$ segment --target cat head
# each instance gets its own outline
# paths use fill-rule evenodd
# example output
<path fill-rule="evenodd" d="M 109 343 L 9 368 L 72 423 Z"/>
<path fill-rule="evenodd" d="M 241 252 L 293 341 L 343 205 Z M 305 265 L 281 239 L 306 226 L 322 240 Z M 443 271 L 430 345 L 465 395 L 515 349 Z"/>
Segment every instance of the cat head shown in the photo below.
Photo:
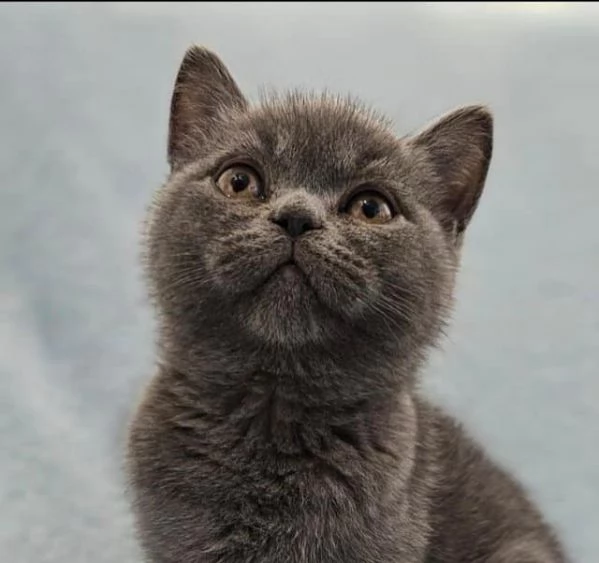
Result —
<path fill-rule="evenodd" d="M 171 105 L 168 151 L 171 175 L 158 193 L 149 218 L 147 264 L 157 305 L 172 334 L 192 347 L 194 340 L 209 337 L 226 345 L 241 341 L 288 350 L 349 345 L 356 340 L 382 343 L 389 349 L 433 343 L 450 309 L 461 240 L 483 191 L 492 151 L 492 116 L 483 106 L 464 107 L 446 115 L 416 134 L 397 138 L 386 121 L 354 101 L 329 96 L 312 96 L 293 93 L 250 105 L 217 55 L 195 46 L 186 53 L 178 74 Z"/>

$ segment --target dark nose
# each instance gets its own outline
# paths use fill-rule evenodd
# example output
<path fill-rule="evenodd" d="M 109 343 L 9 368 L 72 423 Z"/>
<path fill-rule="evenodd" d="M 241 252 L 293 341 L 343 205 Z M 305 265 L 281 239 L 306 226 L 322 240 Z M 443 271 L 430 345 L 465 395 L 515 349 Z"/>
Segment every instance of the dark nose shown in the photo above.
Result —
<path fill-rule="evenodd" d="M 270 219 L 276 224 L 286 230 L 291 237 L 296 238 L 311 230 L 318 229 L 322 227 L 321 223 L 311 214 L 309 212 L 301 211 L 285 211 Z"/>

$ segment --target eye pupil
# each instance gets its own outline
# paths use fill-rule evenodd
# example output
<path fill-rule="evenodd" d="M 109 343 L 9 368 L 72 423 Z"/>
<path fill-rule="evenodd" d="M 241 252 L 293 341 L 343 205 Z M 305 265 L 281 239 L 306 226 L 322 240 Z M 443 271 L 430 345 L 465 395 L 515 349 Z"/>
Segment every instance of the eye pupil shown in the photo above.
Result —
<path fill-rule="evenodd" d="M 375 218 L 378 214 L 380 210 L 379 207 L 379 203 L 372 199 L 364 200 L 362 204 L 362 211 L 365 216 L 369 219 Z"/>
<path fill-rule="evenodd" d="M 356 219 L 371 224 L 380 224 L 387 223 L 393 219 L 396 215 L 393 204 L 387 195 L 372 189 L 365 189 L 352 197 L 348 203 L 343 202 L 340 211 L 348 214 L 352 216 Z"/>
<path fill-rule="evenodd" d="M 232 175 L 230 183 L 232 188 L 235 193 L 240 192 L 246 189 L 249 185 L 251 180 L 248 174 L 242 172 L 238 172 Z"/>
<path fill-rule="evenodd" d="M 245 164 L 232 164 L 221 172 L 214 180 L 215 184 L 225 196 L 242 200 L 248 200 L 257 199 L 262 201 L 266 199 L 263 182 L 260 175 L 255 168 Z"/>

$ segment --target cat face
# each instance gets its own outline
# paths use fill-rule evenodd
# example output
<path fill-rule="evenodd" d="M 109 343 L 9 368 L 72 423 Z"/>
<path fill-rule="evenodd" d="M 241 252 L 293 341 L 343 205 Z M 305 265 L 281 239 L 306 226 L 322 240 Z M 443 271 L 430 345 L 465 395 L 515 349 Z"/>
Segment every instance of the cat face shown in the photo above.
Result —
<path fill-rule="evenodd" d="M 457 111 L 414 137 L 397 139 L 383 120 L 353 102 L 329 97 L 312 97 L 293 94 L 250 107 L 217 56 L 195 47 L 184 58 L 173 97 L 169 139 L 170 179 L 159 193 L 149 221 L 148 260 L 150 274 L 160 309 L 194 331 L 208 330 L 289 348 L 344 340 L 350 334 L 361 333 L 366 338 L 434 338 L 449 307 L 460 237 L 475 208 L 484 182 L 491 152 L 491 118 L 480 106 Z"/>

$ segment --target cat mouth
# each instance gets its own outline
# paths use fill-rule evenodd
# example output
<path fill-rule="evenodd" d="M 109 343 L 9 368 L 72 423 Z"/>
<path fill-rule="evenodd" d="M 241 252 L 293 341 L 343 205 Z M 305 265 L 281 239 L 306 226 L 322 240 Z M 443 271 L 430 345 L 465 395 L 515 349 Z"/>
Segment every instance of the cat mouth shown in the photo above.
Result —
<path fill-rule="evenodd" d="M 310 259 L 303 254 L 296 258 L 295 254 L 292 249 L 289 255 L 281 258 L 276 266 L 261 284 L 258 291 L 268 291 L 271 297 L 276 294 L 275 300 L 288 304 L 297 300 L 305 307 L 309 301 L 318 304 L 322 311 L 335 317 L 339 317 L 339 311 L 319 290 L 319 278 L 313 279 L 313 271 L 314 265 Z"/>
<path fill-rule="evenodd" d="M 314 291 L 307 273 L 300 263 L 296 260 L 293 250 L 288 255 L 281 258 L 276 266 L 262 283 L 262 287 L 273 284 L 283 284 L 284 287 L 290 290 L 295 289 L 299 289 L 303 287 Z"/>
<path fill-rule="evenodd" d="M 262 290 L 266 288 L 282 292 L 289 297 L 293 295 L 297 296 L 302 295 L 306 298 L 314 299 L 320 303 L 326 306 L 322 301 L 311 274 L 311 266 L 310 261 L 306 261 L 304 255 L 296 256 L 296 250 L 293 245 L 289 253 L 280 257 L 275 266 L 259 286 Z"/>

